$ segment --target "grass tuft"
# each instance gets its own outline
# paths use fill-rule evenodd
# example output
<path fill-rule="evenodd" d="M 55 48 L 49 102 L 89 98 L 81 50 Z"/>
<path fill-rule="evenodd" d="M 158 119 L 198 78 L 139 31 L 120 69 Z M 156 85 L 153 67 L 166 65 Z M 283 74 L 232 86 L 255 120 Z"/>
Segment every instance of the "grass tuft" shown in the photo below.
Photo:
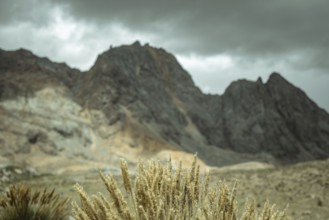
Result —
<path fill-rule="evenodd" d="M 3 220 L 62 220 L 69 216 L 70 212 L 68 202 L 69 204 L 69 198 L 61 199 L 59 194 L 55 193 L 55 190 L 48 190 L 48 189 L 32 191 L 31 187 L 23 184 L 19 184 L 17 185 L 11 185 L 8 192 L 0 197 L 0 219 Z"/>
<path fill-rule="evenodd" d="M 80 205 L 74 202 L 74 215 L 77 220 L 105 220 L 109 219 L 154 220 L 181 220 L 185 219 L 214 220 L 237 220 L 236 199 L 236 184 L 230 189 L 225 183 L 220 181 L 215 186 L 211 186 L 209 172 L 204 176 L 200 174 L 200 167 L 196 164 L 197 159 L 196 155 L 190 168 L 183 169 L 181 163 L 177 169 L 173 169 L 171 159 L 165 164 L 152 160 L 147 163 L 139 161 L 138 166 L 138 172 L 136 176 L 130 176 L 127 164 L 124 160 L 120 161 L 123 183 L 123 188 L 125 192 L 121 191 L 116 180 L 112 175 L 106 176 L 101 173 L 100 176 L 105 185 L 110 197 L 107 199 L 100 194 L 89 197 L 80 185 L 76 185 L 76 190 L 80 196 Z M 265 203 L 262 211 L 258 213 L 255 207 L 255 202 L 248 202 L 245 211 L 240 219 L 245 220 L 284 220 L 291 219 L 282 212 L 277 211 L 274 205 L 272 206 L 267 202 Z M 134 184 L 132 184 L 132 179 L 134 179 Z"/>

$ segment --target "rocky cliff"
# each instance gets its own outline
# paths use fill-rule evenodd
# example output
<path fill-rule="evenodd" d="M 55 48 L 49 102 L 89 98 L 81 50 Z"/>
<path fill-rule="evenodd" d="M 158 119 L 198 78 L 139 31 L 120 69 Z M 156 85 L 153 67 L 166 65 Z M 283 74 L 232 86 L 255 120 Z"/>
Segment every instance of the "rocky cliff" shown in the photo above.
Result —
<path fill-rule="evenodd" d="M 175 57 L 164 50 L 135 42 L 131 45 L 112 48 L 100 55 L 92 68 L 86 72 L 81 72 L 62 63 L 55 63 L 45 58 L 40 58 L 25 50 L 9 51 L 0 50 L 0 160 L 21 162 L 32 164 L 42 161 L 45 163 L 70 160 L 73 168 L 76 160 L 110 163 L 122 156 L 133 161 L 140 157 L 162 156 L 166 152 L 184 152 L 191 153 L 198 152 L 200 158 L 210 165 L 223 165 L 252 160 L 286 163 L 325 158 L 329 157 L 329 115 L 308 98 L 305 93 L 291 84 L 277 73 L 273 73 L 265 84 L 260 79 L 255 82 L 244 80 L 235 81 L 228 87 L 223 95 L 209 95 L 203 94 L 186 71 L 180 66 Z"/>
<path fill-rule="evenodd" d="M 328 114 L 307 97 L 305 93 L 291 84 L 277 73 L 273 73 L 265 84 L 260 78 L 257 82 L 252 82 L 245 80 L 241 80 L 234 82 L 230 85 L 222 96 L 222 102 L 219 115 L 217 115 L 218 124 L 215 129 L 223 131 L 224 144 L 229 148 L 239 152 L 245 152 L 257 154 L 263 152 L 271 155 L 282 162 L 287 163 L 293 163 L 306 160 L 321 159 L 328 157 L 328 127 L 329 123 L 328 118 Z M 223 142 L 217 141 L 211 137 L 209 137 L 210 142 L 219 147 Z"/>

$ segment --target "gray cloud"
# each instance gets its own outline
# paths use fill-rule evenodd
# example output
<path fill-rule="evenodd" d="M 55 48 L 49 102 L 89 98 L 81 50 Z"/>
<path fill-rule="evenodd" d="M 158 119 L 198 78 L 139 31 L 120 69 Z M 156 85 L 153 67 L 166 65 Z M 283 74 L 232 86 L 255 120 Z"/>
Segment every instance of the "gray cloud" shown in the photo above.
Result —
<path fill-rule="evenodd" d="M 24 1 L 10 0 L 1 0 L 0 5 L 0 26 L 2 25 L 6 26 L 7 25 L 15 25 L 21 23 L 30 23 L 36 26 L 44 26 L 48 24 L 49 20 L 49 9 L 55 6 L 49 2 L 40 0 L 28 0 Z"/>
<path fill-rule="evenodd" d="M 114 1 L 100 0 L 92 1 L 86 0 L 56 1 L 52 3 L 64 6 L 68 13 L 78 19 L 101 26 L 115 22 L 119 22 L 131 30 L 158 33 L 164 47 L 174 45 L 173 50 L 178 53 L 186 53 L 195 52 L 205 55 L 220 53 L 225 53 L 254 58 L 266 56 L 271 56 L 276 59 L 285 59 L 289 56 L 300 55 L 300 59 L 290 63 L 296 65 L 303 65 L 303 68 L 329 68 L 326 59 L 329 55 L 329 27 L 328 23 L 329 17 L 329 1 L 325 0 L 292 0 L 288 1 L 284 0 L 266 1 L 255 0 L 225 1 L 158 1 L 151 0 L 131 1 Z"/>
<path fill-rule="evenodd" d="M 327 59 L 329 52 L 329 0 L 316 0 L 312 1 L 306 0 L 272 0 L 204 1 L 171 0 L 167 1 L 141 0 L 137 1 L 133 0 L 120 1 L 116 0 L 29 0 L 23 1 L 3 0 L 0 4 L 0 22 L 28 21 L 41 25 L 49 20 L 49 9 L 59 7 L 75 19 L 95 26 L 95 31 L 113 23 L 119 23 L 132 31 L 151 33 L 157 33 L 160 44 L 176 53 L 187 54 L 192 52 L 205 55 L 224 53 L 252 59 L 266 56 L 275 59 L 286 59 L 291 56 L 299 55 L 299 59 L 291 61 L 291 65 L 301 66 L 303 68 L 320 68 L 329 69 Z"/>

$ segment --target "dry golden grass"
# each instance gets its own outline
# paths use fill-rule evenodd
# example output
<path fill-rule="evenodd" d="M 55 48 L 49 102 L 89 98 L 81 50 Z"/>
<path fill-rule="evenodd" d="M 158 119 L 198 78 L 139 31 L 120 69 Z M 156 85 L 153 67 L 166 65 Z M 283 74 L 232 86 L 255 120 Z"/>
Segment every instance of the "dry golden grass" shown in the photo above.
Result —
<path fill-rule="evenodd" d="M 181 162 L 177 169 L 173 169 L 171 160 L 165 166 L 157 161 L 150 161 L 147 163 L 140 161 L 138 165 L 138 173 L 134 178 L 134 184 L 132 184 L 132 177 L 129 173 L 127 163 L 122 160 L 121 165 L 122 176 L 125 193 L 121 191 L 115 178 L 111 175 L 107 176 L 100 174 L 103 181 L 110 196 L 109 200 L 100 194 L 89 197 L 80 185 L 76 185 L 75 188 L 80 196 L 80 205 L 73 203 L 75 219 L 80 220 L 132 219 L 143 220 L 181 220 L 185 219 L 234 220 L 238 219 L 237 214 L 235 193 L 236 183 L 230 190 L 225 183 L 220 181 L 214 186 L 210 186 L 210 175 L 200 175 L 200 168 L 196 162 L 197 160 L 196 155 L 190 169 L 182 169 Z M 275 206 L 271 206 L 266 201 L 262 212 L 257 213 L 254 202 L 249 202 L 246 206 L 246 210 L 240 219 L 245 220 L 282 220 L 289 219 L 284 213 L 275 210 Z"/>
<path fill-rule="evenodd" d="M 62 199 L 59 194 L 55 193 L 55 190 L 50 191 L 46 189 L 38 191 L 33 192 L 29 186 L 20 184 L 21 185 L 14 185 L 10 186 L 9 191 L 4 195 L 0 196 L 0 219 L 3 220 L 62 220 L 70 214 L 69 205 L 69 198 Z"/>

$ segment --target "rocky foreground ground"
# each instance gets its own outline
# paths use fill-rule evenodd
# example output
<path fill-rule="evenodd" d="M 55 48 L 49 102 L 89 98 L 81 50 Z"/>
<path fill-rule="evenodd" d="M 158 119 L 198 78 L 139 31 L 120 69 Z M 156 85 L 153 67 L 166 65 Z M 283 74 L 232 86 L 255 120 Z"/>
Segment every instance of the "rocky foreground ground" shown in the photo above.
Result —
<path fill-rule="evenodd" d="M 283 167 L 276 167 L 269 165 L 257 163 L 250 163 L 228 167 L 218 168 L 211 168 L 212 181 L 214 184 L 219 180 L 224 180 L 231 186 L 236 179 L 238 183 L 237 197 L 238 205 L 238 209 L 242 211 L 245 202 L 249 199 L 255 199 L 257 203 L 257 207 L 261 208 L 267 198 L 271 203 L 275 203 L 279 209 L 283 209 L 288 205 L 287 213 L 294 219 L 318 219 L 320 220 L 329 219 L 329 209 L 328 205 L 329 197 L 329 160 L 303 163 L 295 165 Z M 71 174 L 55 175 L 39 175 L 32 170 L 25 170 L 22 168 L 11 166 L 0 168 L 0 189 L 2 194 L 9 185 L 15 182 L 26 182 L 30 184 L 34 187 L 55 187 L 57 191 L 76 200 L 77 194 L 72 187 L 76 183 L 81 184 L 89 194 L 100 192 L 107 194 L 105 188 L 100 180 L 97 170 L 90 171 L 76 172 Z M 119 168 L 109 168 L 103 170 L 103 172 L 118 175 L 120 172 Z"/>
<path fill-rule="evenodd" d="M 237 170 L 225 171 L 225 168 L 221 171 L 214 171 L 212 174 L 217 177 L 226 179 L 228 182 L 232 182 L 237 178 L 238 184 L 237 198 L 241 201 L 247 198 L 252 198 L 257 199 L 258 206 L 262 205 L 266 199 L 269 199 L 271 203 L 275 203 L 279 209 L 284 209 L 287 205 L 289 206 L 287 212 L 293 219 L 318 219 L 320 220 L 329 219 L 329 208 L 328 204 L 329 198 L 329 160 L 324 161 L 320 161 L 303 163 L 291 166 L 274 168 L 270 168 L 251 170 Z"/>

